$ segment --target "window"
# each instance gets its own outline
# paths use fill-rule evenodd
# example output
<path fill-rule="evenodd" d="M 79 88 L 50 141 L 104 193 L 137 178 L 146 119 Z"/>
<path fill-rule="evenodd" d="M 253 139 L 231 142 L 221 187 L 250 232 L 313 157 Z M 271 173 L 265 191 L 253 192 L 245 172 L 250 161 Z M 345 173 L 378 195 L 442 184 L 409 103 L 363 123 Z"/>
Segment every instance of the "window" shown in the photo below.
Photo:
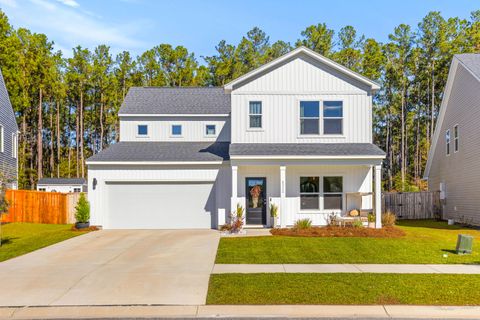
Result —
<path fill-rule="evenodd" d="M 325 134 L 343 134 L 343 101 L 323 101 L 323 125 L 324 123 L 323 132 Z"/>
<path fill-rule="evenodd" d="M 137 130 L 138 135 L 143 136 L 149 135 L 148 134 L 148 126 L 146 125 L 138 125 L 138 132 Z"/>
<path fill-rule="evenodd" d="M 78 193 L 81 192 L 81 188 L 74 188 L 73 191 L 74 193 Z"/>
<path fill-rule="evenodd" d="M 343 201 L 343 177 L 323 177 L 323 186 L 324 206 L 324 210 L 341 210 L 343 206 L 342 207 Z"/>
<path fill-rule="evenodd" d="M 459 140 L 458 125 L 455 125 L 454 128 L 454 152 L 458 152 L 459 148 Z"/>
<path fill-rule="evenodd" d="M 445 138 L 446 146 L 446 155 L 450 155 L 450 130 L 448 130 L 447 129 Z"/>
<path fill-rule="evenodd" d="M 300 210 L 306 210 L 319 209 L 319 177 L 300 177 Z"/>
<path fill-rule="evenodd" d="M 262 102 L 260 101 L 250 101 L 249 106 L 249 128 L 262 128 Z"/>
<path fill-rule="evenodd" d="M 180 125 L 172 125 L 171 130 L 171 134 L 174 136 L 181 136 L 182 134 L 182 126 Z"/>
<path fill-rule="evenodd" d="M 0 125 L 0 152 L 4 152 L 4 127 Z"/>
<path fill-rule="evenodd" d="M 17 158 L 18 143 L 17 141 L 18 138 L 16 133 L 12 133 L 12 156 L 13 158 Z"/>
<path fill-rule="evenodd" d="M 320 121 L 319 103 L 318 101 L 300 101 L 300 134 L 319 134 L 319 119 Z"/>
<path fill-rule="evenodd" d="M 216 134 L 216 126 L 214 125 L 206 125 L 206 130 L 205 134 L 208 136 L 215 136 Z"/>
<path fill-rule="evenodd" d="M 46 190 L 46 188 L 38 188 L 38 191 L 41 191 L 45 192 Z"/>

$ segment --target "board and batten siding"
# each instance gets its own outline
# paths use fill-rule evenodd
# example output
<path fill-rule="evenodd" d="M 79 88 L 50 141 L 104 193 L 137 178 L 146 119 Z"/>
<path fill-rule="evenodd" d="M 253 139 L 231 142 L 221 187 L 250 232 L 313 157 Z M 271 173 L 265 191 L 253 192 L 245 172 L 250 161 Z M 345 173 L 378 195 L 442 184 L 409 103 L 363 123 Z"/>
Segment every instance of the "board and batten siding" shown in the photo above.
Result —
<path fill-rule="evenodd" d="M 429 191 L 440 191 L 440 183 L 444 183 L 446 199 L 443 214 L 444 218 L 452 218 L 456 221 L 480 225 L 480 145 L 479 141 L 480 133 L 480 82 L 459 63 L 453 82 L 449 99 L 438 139 L 434 153 L 428 178 Z M 453 127 L 458 124 L 459 134 L 459 152 L 454 152 L 454 138 Z M 451 139 L 450 146 L 450 155 L 446 156 L 446 146 L 445 133 L 450 130 Z"/>
<path fill-rule="evenodd" d="M 108 210 L 107 188 L 107 182 L 170 182 L 174 181 L 181 182 L 210 181 L 214 182 L 212 192 L 216 193 L 215 200 L 215 209 L 213 214 L 217 215 L 219 211 L 226 215 L 230 212 L 231 169 L 228 164 L 218 165 L 204 165 L 200 164 L 195 166 L 191 165 L 176 166 L 170 165 L 147 166 L 137 165 L 133 166 L 127 165 L 89 165 L 88 176 L 88 198 L 91 208 L 91 221 L 92 225 L 103 225 L 105 221 L 105 214 Z M 93 178 L 98 182 L 93 190 Z M 216 217 L 214 221 L 219 221 Z"/>
<path fill-rule="evenodd" d="M 228 117 L 174 117 L 176 116 L 168 117 L 151 116 L 145 117 L 131 117 L 125 116 L 120 118 L 120 141 L 230 141 L 230 121 Z M 175 124 L 182 125 L 182 136 L 171 136 L 171 126 Z M 138 125 L 148 125 L 148 136 L 138 136 Z M 216 125 L 216 136 L 206 136 L 206 125 Z"/>
<path fill-rule="evenodd" d="M 338 72 L 326 67 L 318 62 L 305 58 L 297 58 L 287 62 L 279 67 L 254 79 L 247 83 L 240 85 L 231 92 L 232 102 L 232 143 L 309 143 L 313 142 L 326 143 L 372 143 L 372 97 L 365 85 L 355 81 Z M 304 136 L 300 135 L 300 100 L 336 100 L 343 101 L 343 135 L 312 135 Z M 262 129 L 249 129 L 248 125 L 249 101 L 262 101 Z M 320 111 L 320 134 L 323 128 L 321 109 Z"/>

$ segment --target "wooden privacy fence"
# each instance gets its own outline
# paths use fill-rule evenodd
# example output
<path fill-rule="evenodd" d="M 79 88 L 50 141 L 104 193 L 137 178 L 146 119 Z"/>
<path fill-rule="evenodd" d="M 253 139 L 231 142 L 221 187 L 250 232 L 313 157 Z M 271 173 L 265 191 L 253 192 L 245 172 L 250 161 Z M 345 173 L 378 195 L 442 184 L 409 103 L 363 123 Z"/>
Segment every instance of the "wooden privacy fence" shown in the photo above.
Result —
<path fill-rule="evenodd" d="M 66 224 L 75 222 L 75 208 L 81 193 L 60 193 L 22 190 L 6 190 L 6 198 L 9 203 L 9 209 L 8 214 L 2 215 L 1 222 L 26 222 L 35 223 L 58 224 Z"/>
<path fill-rule="evenodd" d="M 382 196 L 382 212 L 386 212 L 389 211 L 395 213 L 398 219 L 432 219 L 441 218 L 441 209 L 440 192 L 428 192 L 405 192 L 383 193 Z"/>

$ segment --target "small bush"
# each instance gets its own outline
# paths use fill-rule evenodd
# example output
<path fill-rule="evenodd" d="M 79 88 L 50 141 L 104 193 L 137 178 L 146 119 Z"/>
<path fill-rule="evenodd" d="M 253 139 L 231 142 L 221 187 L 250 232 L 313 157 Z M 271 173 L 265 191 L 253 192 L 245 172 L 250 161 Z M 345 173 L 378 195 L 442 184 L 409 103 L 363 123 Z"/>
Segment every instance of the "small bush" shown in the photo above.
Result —
<path fill-rule="evenodd" d="M 74 208 L 76 209 L 75 218 L 78 223 L 85 223 L 89 222 L 90 216 L 90 206 L 88 201 L 86 198 L 84 193 L 83 192 L 80 196 L 79 200 L 76 207 Z"/>
<path fill-rule="evenodd" d="M 357 228 L 363 228 L 363 224 L 361 220 L 354 220 L 352 223 L 352 227 Z"/>
<path fill-rule="evenodd" d="M 368 222 L 375 222 L 376 219 L 375 214 L 371 213 L 368 213 Z"/>
<path fill-rule="evenodd" d="M 307 219 L 300 219 L 296 221 L 293 228 L 298 230 L 302 230 L 309 229 L 312 227 L 312 222 L 310 219 L 306 218 Z"/>
<path fill-rule="evenodd" d="M 278 205 L 274 204 L 276 203 L 271 203 L 270 206 L 270 214 L 272 218 L 274 218 L 278 217 Z"/>
<path fill-rule="evenodd" d="M 392 226 L 396 224 L 396 215 L 393 213 L 389 211 L 383 214 L 382 215 L 382 225 L 385 226 Z"/>

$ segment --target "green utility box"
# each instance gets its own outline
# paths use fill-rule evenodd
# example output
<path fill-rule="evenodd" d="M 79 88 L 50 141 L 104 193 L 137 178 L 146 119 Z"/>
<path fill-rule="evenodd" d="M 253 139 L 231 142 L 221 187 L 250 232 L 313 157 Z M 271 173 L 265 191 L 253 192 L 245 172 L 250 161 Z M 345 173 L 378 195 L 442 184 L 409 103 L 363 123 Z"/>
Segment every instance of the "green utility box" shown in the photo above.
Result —
<path fill-rule="evenodd" d="M 456 250 L 457 254 L 470 254 L 472 253 L 473 241 L 473 236 L 460 234 L 459 233 L 457 241 Z"/>

